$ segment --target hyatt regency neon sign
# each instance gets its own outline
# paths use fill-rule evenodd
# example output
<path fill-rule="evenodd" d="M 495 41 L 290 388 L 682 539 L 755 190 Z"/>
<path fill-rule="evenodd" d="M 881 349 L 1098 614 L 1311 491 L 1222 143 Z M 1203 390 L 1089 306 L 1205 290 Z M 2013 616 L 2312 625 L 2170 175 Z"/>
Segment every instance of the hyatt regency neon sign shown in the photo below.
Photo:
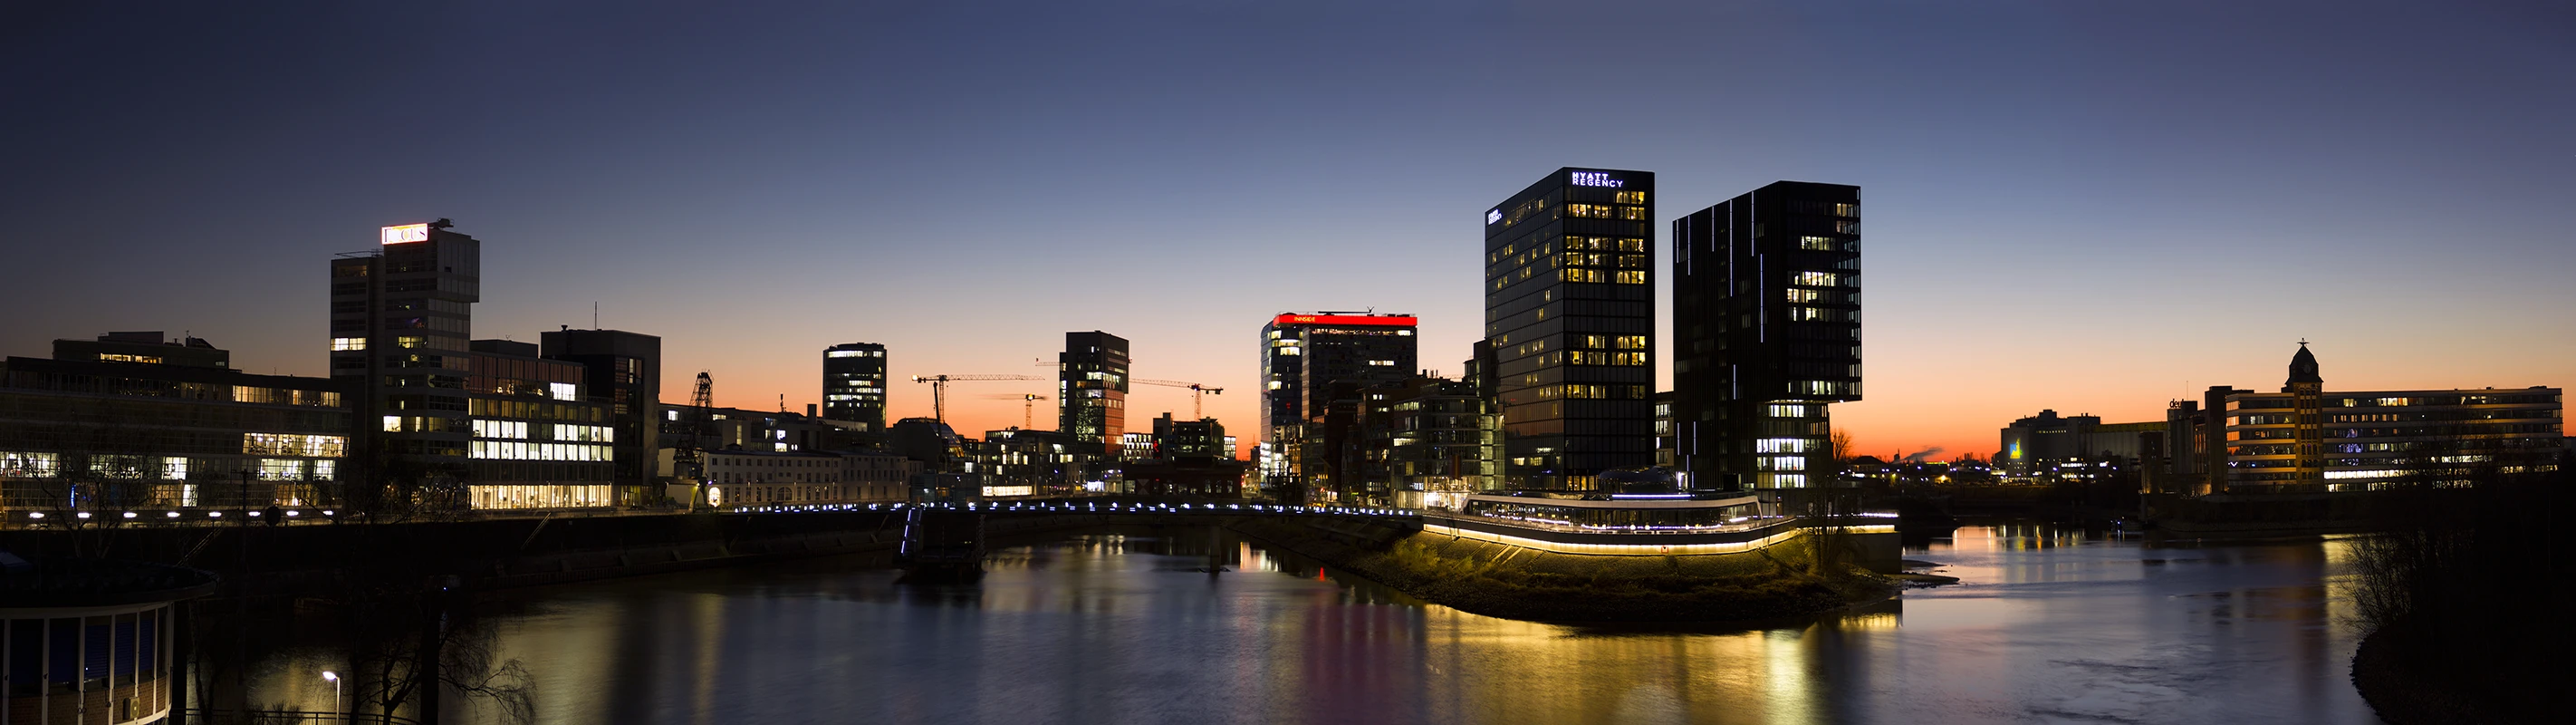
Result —
<path fill-rule="evenodd" d="M 1571 173 L 1571 181 L 1572 185 L 1599 187 L 1619 188 L 1623 186 L 1623 180 L 1613 178 L 1606 172 L 1591 172 L 1577 171 Z"/>
<path fill-rule="evenodd" d="M 381 244 L 392 244 L 428 241 L 429 235 L 429 227 L 426 223 L 395 226 L 387 226 L 380 229 Z"/>

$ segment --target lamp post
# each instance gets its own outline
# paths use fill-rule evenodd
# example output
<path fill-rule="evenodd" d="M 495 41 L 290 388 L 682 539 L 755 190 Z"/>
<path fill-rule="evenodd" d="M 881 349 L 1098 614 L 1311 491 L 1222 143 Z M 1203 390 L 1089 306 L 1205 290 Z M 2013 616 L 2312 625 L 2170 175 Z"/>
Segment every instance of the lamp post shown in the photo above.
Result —
<path fill-rule="evenodd" d="M 334 671 L 322 671 L 322 678 L 334 684 L 335 700 L 334 715 L 339 716 L 342 712 L 342 704 L 341 679 Z"/>

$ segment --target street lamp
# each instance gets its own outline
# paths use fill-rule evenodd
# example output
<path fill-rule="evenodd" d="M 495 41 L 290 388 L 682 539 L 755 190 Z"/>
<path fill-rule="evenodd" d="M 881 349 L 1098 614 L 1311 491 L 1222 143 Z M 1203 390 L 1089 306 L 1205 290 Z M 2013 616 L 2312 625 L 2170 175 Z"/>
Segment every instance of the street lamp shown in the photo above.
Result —
<path fill-rule="evenodd" d="M 333 682 L 335 694 L 335 702 L 334 715 L 341 714 L 342 703 L 341 690 L 341 679 L 334 671 L 323 671 L 321 674 L 324 680 Z"/>

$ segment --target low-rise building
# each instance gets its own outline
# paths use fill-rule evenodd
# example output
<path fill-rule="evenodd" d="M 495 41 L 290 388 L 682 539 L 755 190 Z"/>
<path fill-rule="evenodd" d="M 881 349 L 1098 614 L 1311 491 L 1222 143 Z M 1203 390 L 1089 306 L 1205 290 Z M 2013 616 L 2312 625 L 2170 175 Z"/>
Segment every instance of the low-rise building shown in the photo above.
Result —
<path fill-rule="evenodd" d="M 55 359 L 11 357 L 0 363 L 0 509 L 30 512 L 151 508 L 335 505 L 353 424 L 347 382 L 340 379 L 250 374 L 228 367 L 228 354 L 194 338 L 182 343 L 158 343 L 159 333 L 117 333 L 96 341 L 58 341 Z"/>
<path fill-rule="evenodd" d="M 2223 387 L 2211 388 L 2204 406 L 2179 401 L 2169 411 L 2166 439 L 2183 442 L 2166 461 L 2169 484 L 2158 489 L 2182 493 L 2269 493 L 2370 490 L 2400 483 L 2467 485 L 2481 476 L 2556 470 L 2565 439 L 2562 389 L 2550 387 L 2356 391 L 2325 391 L 2317 359 L 2303 343 L 2289 365 L 2290 375 L 2279 393 L 2264 393 Z"/>

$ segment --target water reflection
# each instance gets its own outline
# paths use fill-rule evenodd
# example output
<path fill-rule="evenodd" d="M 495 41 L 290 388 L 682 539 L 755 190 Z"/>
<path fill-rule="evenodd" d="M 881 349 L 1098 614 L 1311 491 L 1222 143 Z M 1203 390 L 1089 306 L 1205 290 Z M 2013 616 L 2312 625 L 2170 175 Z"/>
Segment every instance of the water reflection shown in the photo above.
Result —
<path fill-rule="evenodd" d="M 532 591 L 492 607 L 502 656 L 523 659 L 539 680 L 540 723 L 1052 722 L 1813 723 L 1868 722 L 2373 722 L 2344 677 L 2353 635 L 2335 621 L 2349 589 L 2341 543 L 2163 549 L 2041 524 L 1969 526 L 1906 553 L 1963 581 L 1832 616 L 1746 628 L 1560 626 L 1493 619 L 1423 604 L 1390 590 L 1239 540 L 1189 528 L 1100 536 L 1001 550 L 981 584 L 931 587 L 894 584 L 895 573 L 861 560 L 812 561 Z M 331 654 L 324 648 L 279 653 L 271 671 L 295 671 Z M 279 698 L 313 698 L 310 685 L 279 682 Z M 488 722 L 489 714 L 456 707 L 453 722 Z"/>

